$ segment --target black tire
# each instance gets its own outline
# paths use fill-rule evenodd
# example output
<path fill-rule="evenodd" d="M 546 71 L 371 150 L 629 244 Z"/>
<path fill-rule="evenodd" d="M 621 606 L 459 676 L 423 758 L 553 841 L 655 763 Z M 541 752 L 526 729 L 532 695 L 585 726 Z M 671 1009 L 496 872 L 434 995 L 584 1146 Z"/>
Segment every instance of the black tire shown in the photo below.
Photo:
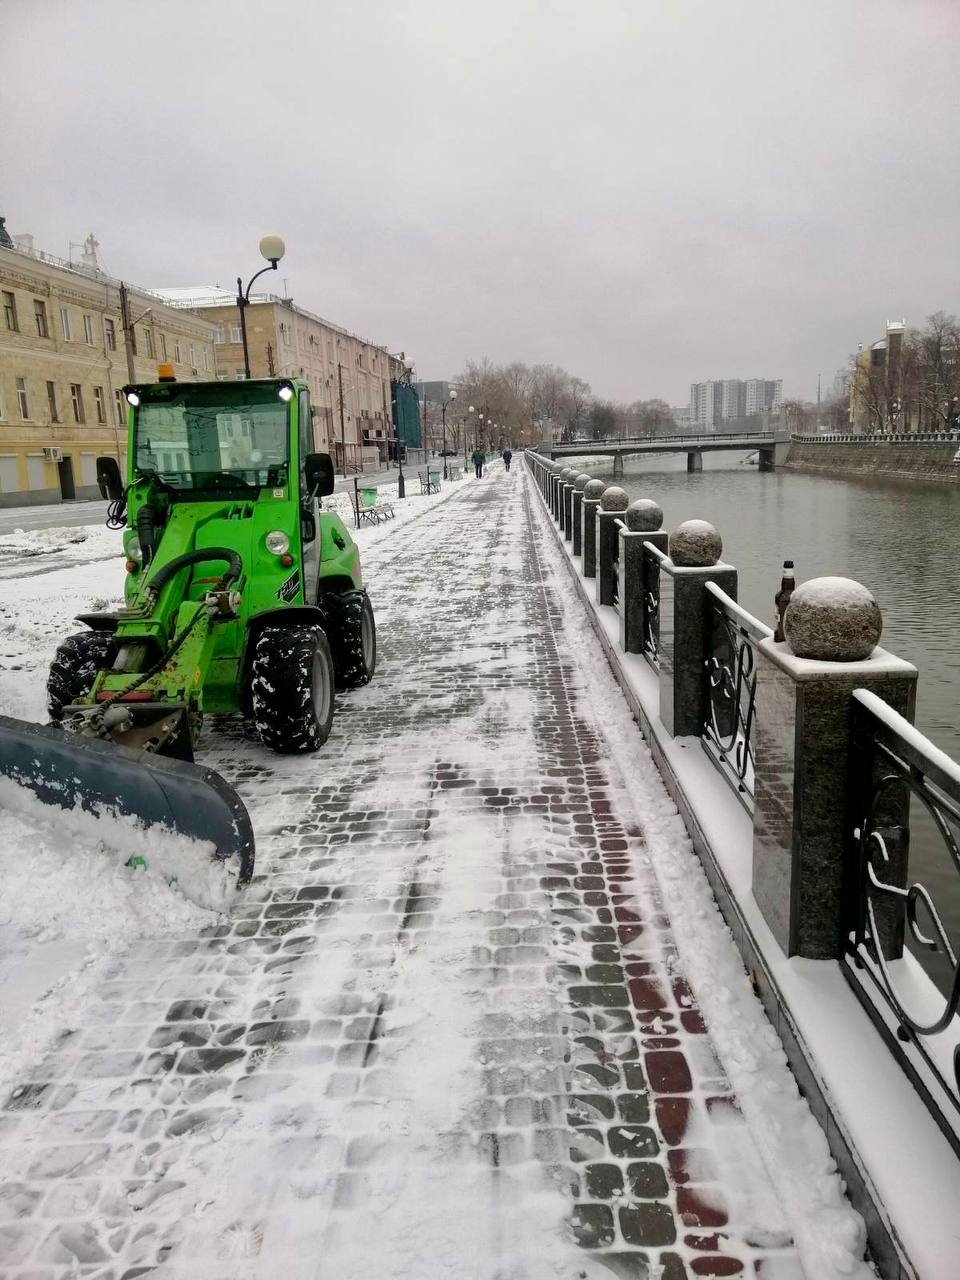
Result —
<path fill-rule="evenodd" d="M 372 606 L 367 592 L 362 590 L 323 594 L 318 598 L 325 615 L 338 688 L 345 689 L 361 687 L 369 682 L 375 672 L 376 662 L 376 625 Z"/>
<path fill-rule="evenodd" d="M 279 753 L 290 754 L 315 751 L 327 741 L 333 723 L 335 684 L 334 667 L 329 645 L 323 630 L 317 626 L 264 627 L 255 641 L 250 690 L 253 717 L 263 745 Z"/>
<path fill-rule="evenodd" d="M 112 634 L 100 631 L 89 631 L 68 636 L 60 643 L 52 661 L 47 682 L 47 707 L 51 723 L 61 724 L 64 709 L 89 693 L 99 672 L 107 663 L 113 643 Z"/>

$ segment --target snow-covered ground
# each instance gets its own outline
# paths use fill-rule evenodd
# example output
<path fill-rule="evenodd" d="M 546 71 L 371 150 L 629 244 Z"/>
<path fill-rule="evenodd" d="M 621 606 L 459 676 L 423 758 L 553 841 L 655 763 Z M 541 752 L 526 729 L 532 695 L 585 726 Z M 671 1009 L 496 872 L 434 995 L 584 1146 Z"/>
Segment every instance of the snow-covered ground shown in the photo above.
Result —
<path fill-rule="evenodd" d="M 224 887 L 214 868 L 211 883 L 186 872 L 175 842 L 168 840 L 159 857 L 157 832 L 151 833 L 148 869 L 132 876 L 125 864 L 132 855 L 143 854 L 144 837 L 128 822 L 48 810 L 26 791 L 0 779 L 0 1051 L 0 1091 L 25 1056 L 51 1040 L 68 1007 L 77 1009 L 84 977 L 94 964 L 134 940 L 161 929 L 181 930 L 215 923 Z M 103 527 L 70 526 L 0 534 L 0 645 L 0 714 L 46 723 L 46 678 L 56 645 L 62 637 L 81 628 L 72 620 L 78 612 L 111 609 L 122 601 L 124 573 L 120 533 Z M 418 496 L 416 480 L 405 500 L 397 501 L 395 484 L 381 493 L 394 504 L 395 518 L 355 530 L 348 495 L 334 494 L 324 505 L 340 514 L 364 551 L 455 494 L 457 485 L 444 485 L 441 494 Z M 186 868 L 196 866 L 187 851 Z"/>
<path fill-rule="evenodd" d="M 318 756 L 277 759 L 230 726 L 208 728 L 203 758 L 242 790 L 258 835 L 258 878 L 234 903 L 205 908 L 184 891 L 183 848 L 168 851 L 180 868 L 128 869 L 140 833 L 89 818 L 70 825 L 10 787 L 0 791 L 0 874 L 5 885 L 0 931 L 26 980 L 4 1035 L 0 1070 L 17 1088 L 0 1121 L 0 1276 L 123 1276 L 141 1266 L 166 1279 L 544 1280 L 744 1274 L 771 1280 L 863 1278 L 862 1225 L 845 1200 L 822 1135 L 800 1099 L 671 804 L 596 646 L 552 540 L 538 527 L 523 473 L 488 473 L 398 505 L 398 520 L 358 532 L 381 635 L 381 667 L 373 684 L 340 700 L 332 739 Z M 75 611 L 119 598 L 123 563 L 91 539 L 48 552 L 80 560 L 34 577 L 29 555 L 0 609 L 0 711 L 42 720 L 45 666 Z"/>

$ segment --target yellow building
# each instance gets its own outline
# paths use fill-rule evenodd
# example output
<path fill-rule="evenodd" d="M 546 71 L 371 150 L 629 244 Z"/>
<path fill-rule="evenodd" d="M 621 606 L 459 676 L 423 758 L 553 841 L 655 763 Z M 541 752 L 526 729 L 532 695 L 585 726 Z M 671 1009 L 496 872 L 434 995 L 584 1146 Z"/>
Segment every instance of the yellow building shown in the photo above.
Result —
<path fill-rule="evenodd" d="M 121 390 L 129 381 L 120 306 L 120 283 L 98 267 L 95 237 L 88 237 L 81 260 L 73 264 L 35 250 L 30 236 L 9 237 L 0 218 L 0 508 L 100 496 L 96 481 L 96 456 L 109 453 L 125 465 L 125 407 Z M 179 379 L 212 379 L 214 375 L 213 323 L 184 309 L 167 306 L 161 297 L 138 287 L 127 285 L 135 381 L 155 381 L 157 361 L 173 362 Z"/>
<path fill-rule="evenodd" d="M 393 434 L 391 404 L 391 359 L 388 350 L 293 304 L 292 299 L 266 294 L 253 296 L 245 314 L 251 377 L 296 376 L 307 380 L 315 409 L 315 448 L 333 454 L 339 472 L 386 463 Z M 245 377 L 239 311 L 233 294 L 213 286 L 196 286 L 179 289 L 164 289 L 159 292 L 171 304 L 192 309 L 210 321 L 214 328 L 216 374 L 221 379 Z"/>

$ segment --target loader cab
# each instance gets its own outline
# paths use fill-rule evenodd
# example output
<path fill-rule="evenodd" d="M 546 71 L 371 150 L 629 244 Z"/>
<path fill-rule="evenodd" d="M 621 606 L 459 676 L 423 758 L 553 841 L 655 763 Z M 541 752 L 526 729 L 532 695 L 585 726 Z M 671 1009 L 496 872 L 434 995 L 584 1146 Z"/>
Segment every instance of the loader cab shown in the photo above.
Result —
<path fill-rule="evenodd" d="M 179 383 L 170 377 L 158 383 L 128 386 L 123 390 L 129 406 L 126 551 L 129 574 L 126 593 L 128 603 L 137 597 L 139 583 L 155 556 L 163 559 L 202 546 L 229 545 L 240 553 L 248 586 L 244 596 L 254 614 L 276 605 L 315 604 L 327 557 L 346 554 L 344 574 L 359 573 L 359 559 L 336 513 L 321 512 L 321 499 L 333 491 L 334 477 L 330 456 L 313 452 L 313 413 L 305 381 L 291 378 Z"/>
<path fill-rule="evenodd" d="M 259 380 L 238 382 L 182 383 L 171 381 L 125 388 L 131 410 L 128 483 L 152 479 L 164 488 L 171 500 L 194 500 L 229 492 L 254 497 L 264 488 L 285 489 L 296 476 L 300 453 L 297 435 L 297 388 L 290 380 Z"/>

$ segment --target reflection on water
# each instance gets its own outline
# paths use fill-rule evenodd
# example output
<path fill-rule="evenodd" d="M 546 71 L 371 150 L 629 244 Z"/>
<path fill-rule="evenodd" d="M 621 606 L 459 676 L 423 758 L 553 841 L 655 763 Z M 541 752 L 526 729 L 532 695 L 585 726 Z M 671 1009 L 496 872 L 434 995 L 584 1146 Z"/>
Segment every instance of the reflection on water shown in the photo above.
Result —
<path fill-rule="evenodd" d="M 739 601 L 768 624 L 774 625 L 774 599 L 784 558 L 795 560 L 797 581 L 830 573 L 855 578 L 873 590 L 884 616 L 883 646 L 918 666 L 917 725 L 929 738 L 954 758 L 960 761 L 960 660 L 956 617 L 960 590 L 960 485 L 808 475 L 782 471 L 761 473 L 738 454 L 704 454 L 702 474 L 687 474 L 682 455 L 626 460 L 621 484 L 632 497 L 652 497 L 663 507 L 667 529 L 688 518 L 711 520 L 722 534 L 725 559 L 739 569 Z M 913 825 L 912 874 L 926 885 L 945 918 L 951 939 L 960 937 L 960 876 L 928 819 Z M 605 460 L 584 467 L 591 474 L 612 480 L 612 466 Z M 946 966 L 935 966 L 937 979 L 942 982 Z"/>

